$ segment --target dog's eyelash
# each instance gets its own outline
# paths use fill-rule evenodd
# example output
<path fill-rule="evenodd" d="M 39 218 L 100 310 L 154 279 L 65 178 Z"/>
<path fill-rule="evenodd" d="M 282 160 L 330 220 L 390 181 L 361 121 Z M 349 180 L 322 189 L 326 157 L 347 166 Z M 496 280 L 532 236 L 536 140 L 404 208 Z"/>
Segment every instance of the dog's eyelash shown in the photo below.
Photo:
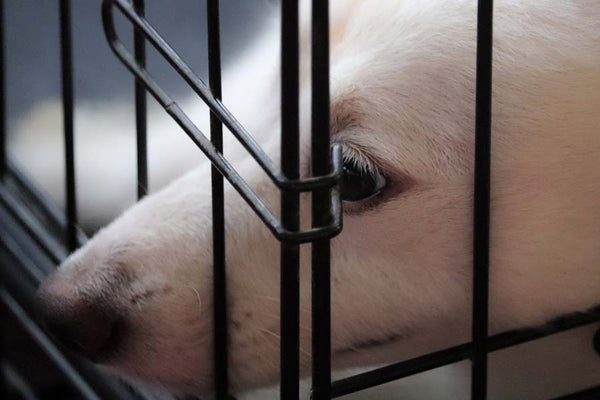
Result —
<path fill-rule="evenodd" d="M 353 167 L 352 169 L 359 171 L 364 174 L 374 176 L 381 175 L 385 175 L 381 169 L 368 153 L 359 148 L 346 143 L 341 143 L 342 147 L 342 157 L 345 165 L 349 164 Z M 351 215 L 356 215 L 372 209 L 382 202 L 383 197 L 380 195 L 358 202 L 349 203 L 345 201 L 344 213 Z"/>
<path fill-rule="evenodd" d="M 342 154 L 343 162 L 352 164 L 356 169 L 362 172 L 372 174 L 379 174 L 380 171 L 376 164 L 365 153 L 359 149 L 342 143 Z"/>

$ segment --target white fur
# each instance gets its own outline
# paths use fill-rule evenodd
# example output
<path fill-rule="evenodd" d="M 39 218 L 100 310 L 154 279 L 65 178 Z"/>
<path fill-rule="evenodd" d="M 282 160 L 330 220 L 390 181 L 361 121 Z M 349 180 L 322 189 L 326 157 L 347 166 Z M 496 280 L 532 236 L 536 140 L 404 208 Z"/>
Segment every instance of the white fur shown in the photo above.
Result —
<path fill-rule="evenodd" d="M 345 145 L 346 152 L 363 154 L 388 177 L 390 197 L 367 211 L 348 204 L 344 232 L 332 242 L 332 329 L 333 361 L 336 368 L 363 366 L 398 360 L 469 340 L 471 293 L 471 231 L 474 116 L 476 1 L 412 0 L 371 2 L 340 0 L 332 3 L 332 31 L 331 76 L 333 141 Z M 600 3 L 595 1 L 499 0 L 496 6 L 494 69 L 490 332 L 542 324 L 563 313 L 586 309 L 600 303 L 599 247 L 600 231 L 600 111 Z M 128 210 L 64 263 L 57 276 L 74 284 L 73 290 L 100 291 L 124 300 L 152 290 L 157 294 L 124 311 L 131 327 L 124 352 L 109 365 L 122 374 L 157 383 L 177 391 L 203 394 L 211 389 L 211 211 L 209 167 L 205 163 Z M 228 280 L 231 327 L 231 382 L 237 389 L 266 385 L 278 379 L 279 299 L 278 245 L 269 232 L 234 191 L 227 187 L 226 199 Z M 278 46 L 276 24 L 229 74 L 223 99 L 274 160 L 278 161 L 279 131 Z M 278 193 L 260 169 L 233 140 L 227 140 L 225 154 L 272 210 L 278 211 Z M 301 270 L 301 354 L 303 374 L 310 364 L 310 258 L 304 245 Z M 125 265 L 135 273 L 135 282 L 123 292 L 113 293 L 96 278 L 117 265 Z M 309 138 L 309 84 L 307 63 L 302 69 L 302 163 L 307 174 Z M 349 351 L 355 344 L 371 340 L 381 340 L 393 335 L 401 338 L 390 345 L 366 351 Z M 115 118 L 97 132 L 122 131 L 120 119 Z M 207 115 L 191 106 L 192 113 L 200 121 Z M 412 182 L 405 192 L 397 193 L 401 182 Z M 112 197 L 91 190 L 92 199 Z M 174 137 L 167 122 L 156 122 Z M 106 182 L 124 184 L 112 176 Z"/>

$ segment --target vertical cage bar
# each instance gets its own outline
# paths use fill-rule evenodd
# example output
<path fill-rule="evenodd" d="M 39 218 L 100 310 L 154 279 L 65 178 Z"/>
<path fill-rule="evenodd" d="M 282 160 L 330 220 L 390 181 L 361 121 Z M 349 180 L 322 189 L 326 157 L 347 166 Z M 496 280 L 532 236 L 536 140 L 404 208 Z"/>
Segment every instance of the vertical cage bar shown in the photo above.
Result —
<path fill-rule="evenodd" d="M 73 75 L 72 44 L 71 25 L 71 7 L 70 0 L 60 0 L 60 28 L 62 87 L 63 115 L 64 123 L 65 159 L 66 203 L 67 224 L 66 229 L 66 239 L 68 249 L 72 251 L 77 247 L 76 231 L 77 217 L 76 192 L 74 151 L 74 112 Z"/>
<path fill-rule="evenodd" d="M 282 70 L 281 97 L 281 112 L 282 127 L 281 150 L 281 166 L 283 174 L 290 179 L 297 179 L 299 174 L 299 51 L 298 0 L 282 0 L 281 44 L 282 48 L 281 65 Z M 281 242 L 281 342 L 280 357 L 281 379 L 281 399 L 292 400 L 299 398 L 299 255 L 299 245 Z M 284 228 L 293 231 L 299 230 L 299 194 L 284 191 L 281 195 L 281 220 Z"/>
<path fill-rule="evenodd" d="M 0 180 L 4 177 L 7 167 L 7 152 L 6 145 L 7 141 L 6 132 L 6 115 L 5 70 L 5 52 L 4 45 L 5 47 L 4 34 L 4 0 L 0 0 Z"/>
<path fill-rule="evenodd" d="M 491 143 L 492 80 L 493 0 L 478 0 L 477 32 L 476 110 L 475 147 L 473 240 L 473 304 L 472 327 L 473 333 L 472 380 L 471 400 L 485 400 L 487 396 L 487 362 L 489 275 L 489 250 Z"/>
<path fill-rule="evenodd" d="M 7 313 L 3 304 L 0 307 L 0 394 L 1 398 L 5 399 L 9 399 L 9 388 L 5 371 L 5 367 L 8 361 L 6 351 L 6 330 L 8 313 Z M 0 291 L 4 291 L 5 289 L 4 285 L 0 285 Z M 2 7 L 2 0 L 0 0 L 0 7 Z"/>
<path fill-rule="evenodd" d="M 226 400 L 228 396 L 228 336 L 226 282 L 224 199 L 224 182 L 223 177 L 215 166 L 212 166 L 212 212 L 213 234 L 213 264 L 214 350 L 215 392 L 216 400 Z M 209 83 L 212 94 L 220 100 L 222 96 L 221 70 L 220 30 L 219 0 L 207 0 L 207 7 L 208 49 L 209 57 Z M 210 120 L 211 134 L 211 140 L 218 152 L 223 153 L 223 131 L 222 124 L 216 115 L 211 112 Z"/>
<path fill-rule="evenodd" d="M 4 22 L 4 0 L 0 0 L 0 180 L 4 178 L 7 169 L 6 146 L 6 115 L 5 111 L 6 103 L 5 80 L 5 57 Z M 0 307 L 0 395 L 3 398 L 8 398 L 8 389 L 3 367 L 6 362 L 5 340 L 6 318 L 6 313 L 4 307 Z M 0 290 L 3 290 L 3 286 L 0 284 Z"/>
<path fill-rule="evenodd" d="M 137 190 L 138 200 L 147 195 L 148 185 L 147 160 L 147 108 L 146 91 L 142 82 L 136 77 L 135 84 L 135 103 L 136 125 L 137 166 Z M 134 27 L 134 48 L 135 58 L 139 65 L 146 68 L 146 52 L 145 41 L 143 33 L 138 27 Z M 143 17 L 145 16 L 145 0 L 134 0 L 134 7 L 136 12 Z"/>
<path fill-rule="evenodd" d="M 326 175 L 330 170 L 330 122 L 329 63 L 329 40 L 328 1 L 318 0 L 313 0 L 312 5 L 312 133 L 311 137 L 312 169 L 313 175 Z M 330 316 L 331 311 L 330 266 L 330 239 L 321 239 L 313 242 L 312 247 L 312 357 L 313 400 L 329 400 L 331 396 L 331 349 Z M 330 190 L 316 190 L 312 197 L 312 226 L 323 226 L 332 222 L 329 207 Z"/>

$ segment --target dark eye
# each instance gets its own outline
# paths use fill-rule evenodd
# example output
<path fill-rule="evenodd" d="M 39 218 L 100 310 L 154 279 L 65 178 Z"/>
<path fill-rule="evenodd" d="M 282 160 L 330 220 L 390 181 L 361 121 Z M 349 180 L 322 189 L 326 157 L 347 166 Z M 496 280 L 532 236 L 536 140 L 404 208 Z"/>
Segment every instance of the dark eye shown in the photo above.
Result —
<path fill-rule="evenodd" d="M 378 195 L 386 185 L 385 177 L 380 173 L 357 166 L 355 162 L 345 160 L 343 168 L 343 174 L 341 188 L 342 200 L 350 202 L 357 202 L 365 200 Z"/>

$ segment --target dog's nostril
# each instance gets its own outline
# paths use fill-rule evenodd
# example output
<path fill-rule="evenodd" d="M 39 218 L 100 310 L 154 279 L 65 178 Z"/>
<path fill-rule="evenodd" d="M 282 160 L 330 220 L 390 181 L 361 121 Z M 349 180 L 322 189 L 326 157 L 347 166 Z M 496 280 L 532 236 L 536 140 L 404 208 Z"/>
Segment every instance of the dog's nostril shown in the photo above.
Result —
<path fill-rule="evenodd" d="M 115 326 L 116 315 L 100 303 L 81 296 L 74 298 L 53 293 L 51 289 L 44 285 L 37 295 L 37 313 L 39 321 L 44 328 L 58 343 L 75 352 L 91 359 L 96 359 L 107 345 Z"/>

